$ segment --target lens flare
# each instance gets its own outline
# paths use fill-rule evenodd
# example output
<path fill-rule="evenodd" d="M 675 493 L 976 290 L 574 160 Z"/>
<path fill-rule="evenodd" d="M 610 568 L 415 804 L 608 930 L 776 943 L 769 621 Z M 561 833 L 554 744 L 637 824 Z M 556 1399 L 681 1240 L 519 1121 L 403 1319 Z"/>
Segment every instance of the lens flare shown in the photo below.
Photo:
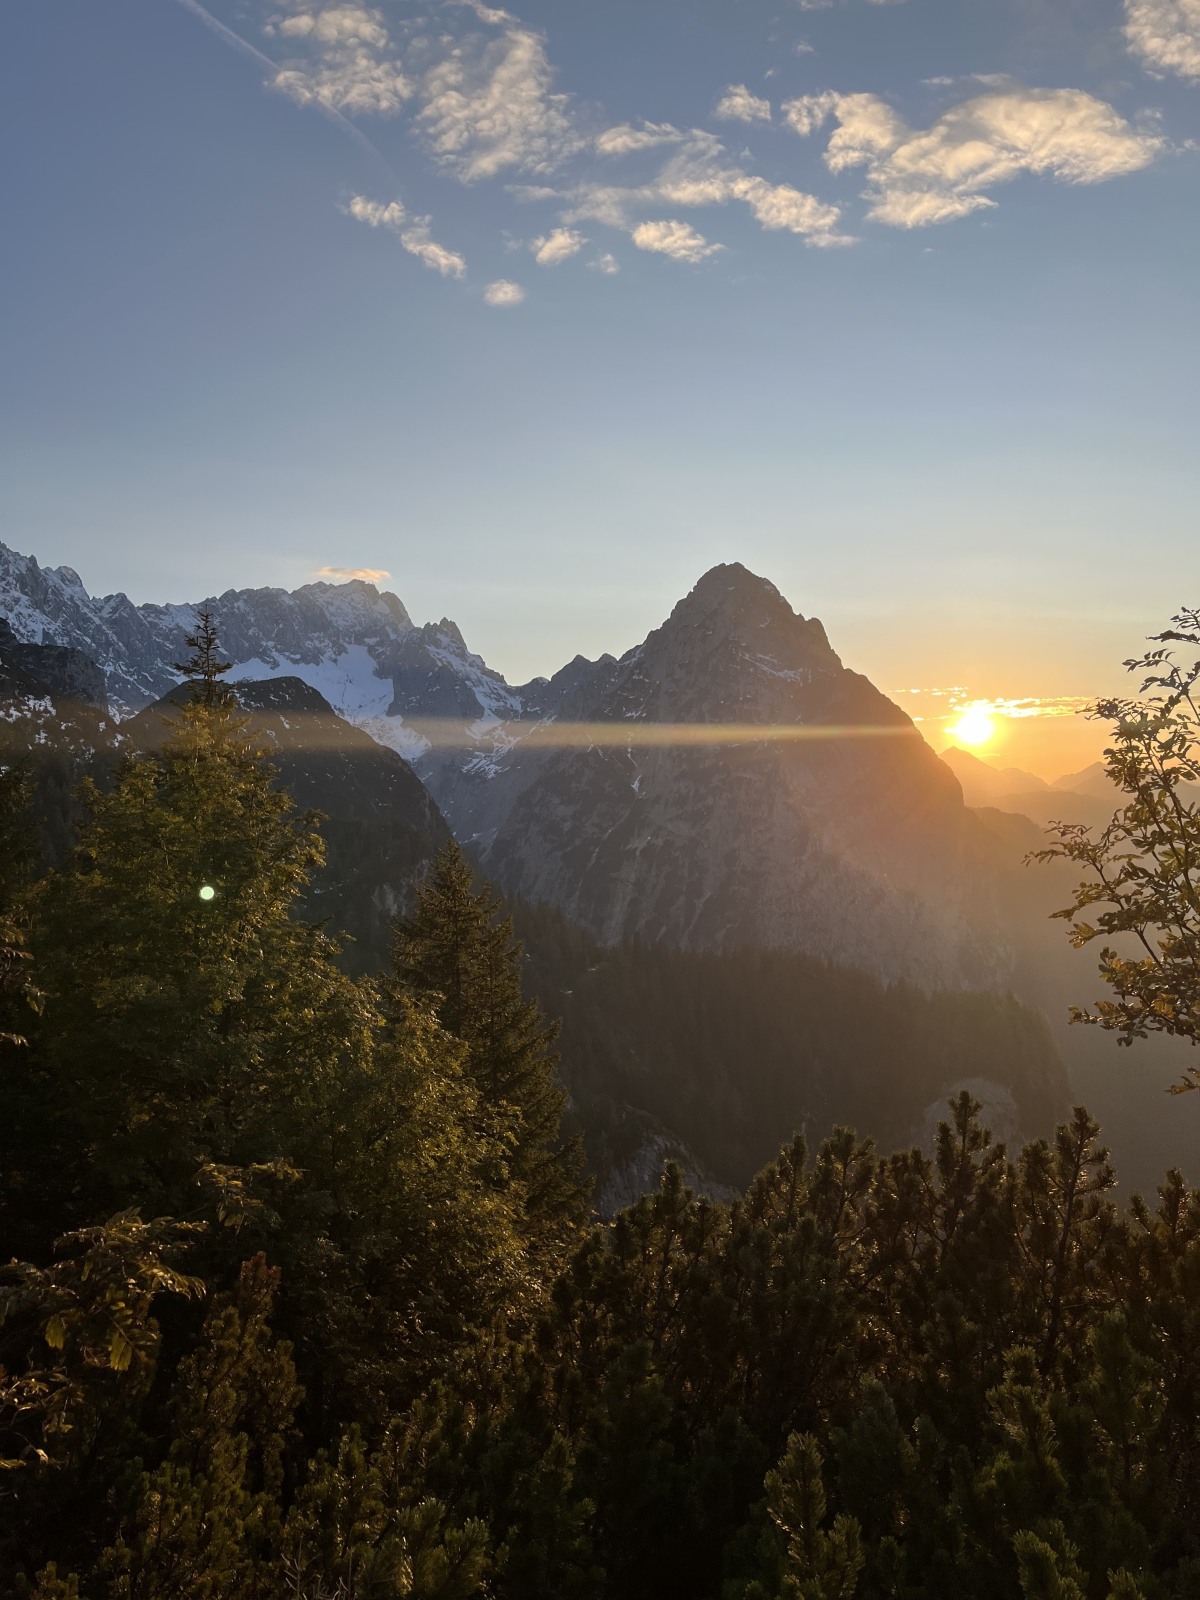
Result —
<path fill-rule="evenodd" d="M 199 891 L 199 896 L 202 901 L 209 902 L 215 898 L 216 892 L 214 887 L 206 884 L 201 887 Z"/>

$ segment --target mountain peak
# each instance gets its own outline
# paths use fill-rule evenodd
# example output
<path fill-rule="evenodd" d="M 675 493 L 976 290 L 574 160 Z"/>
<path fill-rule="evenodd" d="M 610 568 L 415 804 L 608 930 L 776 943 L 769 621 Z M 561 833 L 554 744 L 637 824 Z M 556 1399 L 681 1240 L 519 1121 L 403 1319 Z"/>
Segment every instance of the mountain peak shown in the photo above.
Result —
<path fill-rule="evenodd" d="M 813 673 L 842 667 L 830 645 L 821 622 L 798 615 L 775 585 L 736 562 L 718 565 L 708 570 L 677 605 L 664 625 L 653 633 L 642 648 L 658 658 L 664 649 L 673 654 L 682 647 L 690 656 L 697 648 L 711 662 L 714 649 L 769 673 L 809 677 Z"/>
<path fill-rule="evenodd" d="M 695 584 L 685 600 L 707 604 L 733 599 L 737 601 L 785 602 L 777 588 L 768 580 L 752 572 L 740 562 L 718 564 L 706 571 Z"/>

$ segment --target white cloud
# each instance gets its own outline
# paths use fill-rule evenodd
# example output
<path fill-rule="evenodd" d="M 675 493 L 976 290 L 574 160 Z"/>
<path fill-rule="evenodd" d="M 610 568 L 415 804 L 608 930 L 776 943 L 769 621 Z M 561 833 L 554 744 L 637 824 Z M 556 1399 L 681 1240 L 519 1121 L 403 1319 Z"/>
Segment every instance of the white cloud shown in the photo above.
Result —
<path fill-rule="evenodd" d="M 869 217 L 892 226 L 910 228 L 947 221 L 996 204 L 985 191 L 1027 172 L 1074 184 L 1094 183 L 1145 168 L 1163 150 L 1163 140 L 1156 135 L 1135 130 L 1111 106 L 1081 91 L 1013 88 L 976 97 L 948 110 L 927 130 L 913 130 L 882 98 L 869 94 L 808 96 L 784 105 L 785 118 L 800 134 L 812 134 L 831 114 L 837 121 L 824 160 L 834 173 L 860 167 L 867 169 Z"/>
<path fill-rule="evenodd" d="M 757 121 L 770 122 L 772 114 L 769 100 L 756 96 L 743 84 L 727 86 L 713 113 L 717 118 L 752 123 Z"/>
<path fill-rule="evenodd" d="M 500 279 L 488 284 L 484 292 L 484 300 L 489 306 L 504 307 L 519 305 L 525 298 L 525 290 L 517 284 L 508 280 Z"/>
<path fill-rule="evenodd" d="M 668 123 L 643 122 L 639 128 L 625 123 L 606 130 L 595 138 L 595 148 L 599 154 L 618 156 L 666 145 L 680 143 L 687 137 L 682 131 Z"/>
<path fill-rule="evenodd" d="M 407 211 L 401 202 L 393 201 L 386 204 L 355 195 L 344 209 L 349 216 L 373 228 L 384 228 L 396 234 L 405 250 L 442 275 L 460 278 L 466 274 L 466 261 L 461 255 L 437 243 L 431 236 L 431 219 L 427 217 L 408 218 Z"/>
<path fill-rule="evenodd" d="M 786 184 L 773 185 L 762 178 L 738 173 L 728 176 L 729 195 L 747 204 L 762 227 L 769 231 L 784 230 L 809 237 L 814 243 L 830 242 L 840 216 L 840 209 Z"/>
<path fill-rule="evenodd" d="M 339 44 L 354 41 L 377 47 L 385 47 L 389 42 L 389 35 L 379 12 L 367 10 L 363 7 L 347 4 L 292 16 L 280 21 L 277 32 L 284 37 L 303 37 L 329 44 Z"/>
<path fill-rule="evenodd" d="M 585 185 L 576 191 L 568 220 L 591 219 L 632 232 L 638 213 L 665 205 L 676 207 L 703 207 L 739 201 L 747 205 L 761 226 L 768 231 L 786 230 L 804 236 L 814 244 L 847 242 L 837 231 L 840 209 L 786 184 L 774 184 L 729 162 L 722 143 L 709 133 L 693 130 L 684 146 L 671 156 L 651 180 L 639 186 Z"/>
<path fill-rule="evenodd" d="M 614 275 L 620 272 L 620 265 L 615 256 L 607 251 L 588 263 L 589 267 L 603 275 Z"/>
<path fill-rule="evenodd" d="M 710 243 L 687 223 L 676 220 L 642 222 L 632 230 L 631 237 L 636 247 L 642 250 L 664 254 L 676 260 L 695 263 L 703 260 L 720 251 L 724 246 Z"/>
<path fill-rule="evenodd" d="M 445 57 L 429 69 L 422 88 L 425 102 L 418 116 L 434 155 L 466 182 L 492 178 L 508 168 L 547 173 L 583 146 L 568 113 L 566 95 L 551 93 L 552 72 L 540 36 L 515 26 L 498 39 L 485 42 L 472 37 L 454 45 Z"/>
<path fill-rule="evenodd" d="M 389 570 L 366 567 L 324 566 L 315 569 L 314 577 L 341 582 L 358 580 L 375 584 L 392 576 Z"/>
<path fill-rule="evenodd" d="M 561 227 L 555 229 L 547 235 L 534 239 L 531 245 L 537 265 L 547 267 L 555 266 L 577 254 L 587 241 L 582 234 L 569 228 Z"/>
<path fill-rule="evenodd" d="M 271 24 L 271 31 L 309 47 L 309 61 L 292 61 L 279 68 L 271 80 L 272 86 L 302 106 L 315 106 L 343 114 L 395 115 L 413 94 L 413 84 L 404 70 L 380 12 L 351 4 L 305 10 Z"/>
<path fill-rule="evenodd" d="M 1125 0 L 1125 33 L 1131 49 L 1155 74 L 1173 73 L 1188 78 L 1200 78 L 1200 0 Z"/>
<path fill-rule="evenodd" d="M 398 201 L 383 203 L 371 200 L 361 195 L 355 195 L 344 209 L 347 214 L 373 228 L 384 227 L 397 231 L 404 222 L 407 216 L 406 208 Z"/>
<path fill-rule="evenodd" d="M 398 235 L 403 248 L 418 259 L 427 267 L 443 276 L 462 278 L 466 272 L 466 262 L 464 256 L 437 243 L 431 236 L 431 220 L 427 217 L 418 217 Z"/>
<path fill-rule="evenodd" d="M 809 136 L 819 128 L 837 108 L 843 97 L 831 90 L 819 93 L 803 96 L 784 103 L 781 109 L 786 122 L 802 137 Z"/>

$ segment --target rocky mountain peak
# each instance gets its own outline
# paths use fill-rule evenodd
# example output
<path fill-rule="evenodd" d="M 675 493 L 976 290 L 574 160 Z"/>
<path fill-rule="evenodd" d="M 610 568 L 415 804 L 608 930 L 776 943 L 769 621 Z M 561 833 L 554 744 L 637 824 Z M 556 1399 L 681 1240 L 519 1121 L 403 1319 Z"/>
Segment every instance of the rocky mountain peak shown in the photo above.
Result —
<path fill-rule="evenodd" d="M 798 615 L 775 586 L 736 562 L 710 569 L 675 607 L 666 622 L 622 660 L 606 716 L 643 718 L 654 721 L 739 721 L 762 722 L 803 720 L 796 702 L 797 688 L 844 670 L 819 621 Z"/>

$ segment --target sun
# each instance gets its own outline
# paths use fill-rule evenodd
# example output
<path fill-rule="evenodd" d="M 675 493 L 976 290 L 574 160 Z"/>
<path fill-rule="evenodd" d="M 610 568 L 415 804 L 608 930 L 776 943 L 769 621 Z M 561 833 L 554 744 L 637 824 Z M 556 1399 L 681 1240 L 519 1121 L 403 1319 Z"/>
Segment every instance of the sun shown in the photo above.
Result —
<path fill-rule="evenodd" d="M 957 743 L 978 747 L 987 743 L 995 736 L 996 726 L 989 702 L 976 702 L 962 709 L 956 721 L 946 729 L 948 733 Z"/>

